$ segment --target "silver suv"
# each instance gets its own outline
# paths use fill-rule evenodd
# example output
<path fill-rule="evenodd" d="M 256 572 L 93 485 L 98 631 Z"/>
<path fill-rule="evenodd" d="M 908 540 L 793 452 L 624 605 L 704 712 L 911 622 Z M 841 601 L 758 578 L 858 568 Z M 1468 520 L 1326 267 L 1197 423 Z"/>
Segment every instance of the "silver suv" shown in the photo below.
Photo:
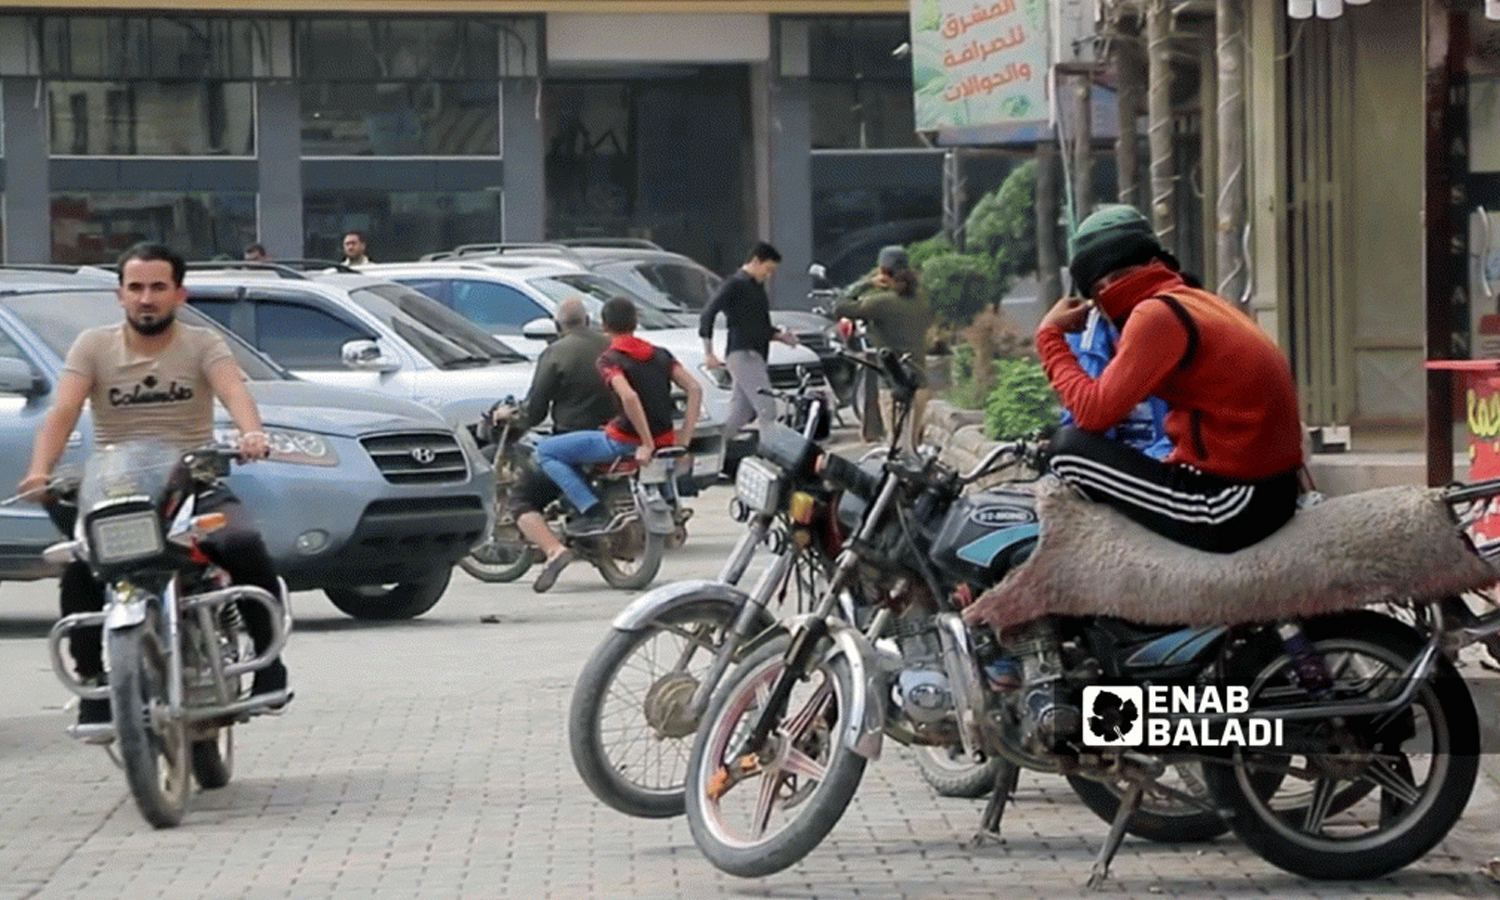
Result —
<path fill-rule="evenodd" d="M 319 383 L 366 390 L 418 401 L 440 411 L 454 424 L 473 425 L 498 398 L 524 396 L 532 378 L 533 363 L 517 351 L 420 292 L 377 276 L 344 271 L 310 272 L 274 265 L 208 269 L 194 264 L 187 275 L 190 304 L 302 378 Z"/>

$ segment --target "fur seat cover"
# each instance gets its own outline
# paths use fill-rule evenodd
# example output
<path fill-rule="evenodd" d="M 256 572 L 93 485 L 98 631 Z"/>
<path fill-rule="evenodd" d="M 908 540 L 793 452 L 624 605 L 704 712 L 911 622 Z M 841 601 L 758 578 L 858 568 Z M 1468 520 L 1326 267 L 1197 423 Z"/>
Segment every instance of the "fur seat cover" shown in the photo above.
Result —
<path fill-rule="evenodd" d="M 1437 491 L 1413 487 L 1382 488 L 1332 499 L 1298 512 L 1288 524 L 1263 541 L 1228 555 L 1194 550 L 1153 533 L 1103 504 L 1088 501 L 1050 475 L 1036 485 L 1041 534 L 1035 553 L 965 610 L 965 619 L 1004 628 L 1044 615 L 1108 615 L 1147 624 L 1188 625 L 1289 620 L 1396 599 L 1430 600 L 1492 584 L 1500 574 L 1470 549 Z"/>

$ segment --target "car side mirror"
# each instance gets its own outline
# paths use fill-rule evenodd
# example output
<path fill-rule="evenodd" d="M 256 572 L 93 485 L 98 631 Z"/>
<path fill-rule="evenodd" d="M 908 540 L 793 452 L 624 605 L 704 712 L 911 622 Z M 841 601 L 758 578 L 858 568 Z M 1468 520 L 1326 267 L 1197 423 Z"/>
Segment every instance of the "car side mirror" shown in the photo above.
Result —
<path fill-rule="evenodd" d="M 360 339 L 346 342 L 341 347 L 341 358 L 344 365 L 352 369 L 386 372 L 395 371 L 400 366 L 384 357 L 377 342 L 369 339 Z"/>
<path fill-rule="evenodd" d="M 47 380 L 27 361 L 9 357 L 0 358 L 0 393 L 16 394 L 28 397 L 38 396 L 46 393 L 49 386 Z"/>
<path fill-rule="evenodd" d="M 553 318 L 543 317 L 526 322 L 522 329 L 522 335 L 528 339 L 545 341 L 549 343 L 555 340 L 560 336 L 558 326 Z"/>

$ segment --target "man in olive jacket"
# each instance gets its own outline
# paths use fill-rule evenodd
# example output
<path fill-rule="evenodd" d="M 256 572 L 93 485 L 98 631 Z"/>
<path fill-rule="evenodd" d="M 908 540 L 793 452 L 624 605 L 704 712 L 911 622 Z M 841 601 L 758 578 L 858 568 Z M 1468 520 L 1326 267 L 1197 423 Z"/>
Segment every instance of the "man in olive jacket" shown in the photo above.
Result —
<path fill-rule="evenodd" d="M 925 356 L 927 332 L 932 322 L 930 303 L 915 271 L 911 268 L 906 251 L 898 246 L 887 246 L 879 252 L 877 273 L 850 290 L 847 298 L 835 303 L 832 314 L 837 318 L 859 319 L 868 323 L 874 345 L 879 348 L 887 348 L 899 355 L 910 354 L 920 367 Z M 900 445 L 914 449 L 920 434 L 920 420 L 931 392 L 923 389 L 918 391 Z M 883 387 L 880 392 L 880 414 L 894 423 L 889 391 Z M 883 429 L 880 422 L 866 421 L 863 430 L 866 440 L 877 440 Z"/>

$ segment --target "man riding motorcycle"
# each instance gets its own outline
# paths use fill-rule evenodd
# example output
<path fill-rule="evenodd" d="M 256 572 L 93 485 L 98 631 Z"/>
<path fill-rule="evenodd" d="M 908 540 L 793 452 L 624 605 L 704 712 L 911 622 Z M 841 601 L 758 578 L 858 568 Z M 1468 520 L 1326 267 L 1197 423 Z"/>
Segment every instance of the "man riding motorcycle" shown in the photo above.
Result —
<path fill-rule="evenodd" d="M 537 443 L 534 455 L 541 470 L 554 482 L 581 516 L 570 526 L 582 534 L 607 526 L 608 512 L 576 467 L 606 462 L 633 454 L 640 463 L 650 462 L 659 446 L 691 446 L 702 394 L 701 386 L 670 353 L 635 336 L 637 316 L 635 307 L 627 298 L 615 297 L 605 302 L 600 316 L 611 342 L 598 360 L 599 372 L 622 412 L 599 430 L 556 435 Z M 573 551 L 554 540 L 556 548 L 544 548 L 548 558 L 533 587 L 538 592 L 549 590 L 560 573 L 574 558 Z M 671 385 L 675 383 L 687 393 L 687 403 L 680 440 L 674 432 Z"/>
<path fill-rule="evenodd" d="M 246 388 L 242 372 L 221 337 L 209 329 L 177 323 L 174 312 L 186 301 L 184 258 L 166 246 L 145 242 L 127 250 L 118 262 L 118 296 L 125 315 L 124 323 L 92 329 L 80 335 L 69 350 L 51 410 L 36 438 L 28 472 L 17 487 L 20 494 L 36 496 L 43 491 L 86 402 L 90 402 L 96 445 L 156 439 L 188 450 L 210 442 L 213 435 L 213 401 L 216 397 L 227 409 L 240 433 L 239 452 L 247 460 L 266 458 L 270 450 L 255 401 Z M 245 521 L 239 501 L 225 486 L 217 485 L 197 496 L 198 513 L 223 512 L 230 524 L 202 538 L 201 549 L 238 584 L 256 585 L 279 597 L 280 585 L 263 540 Z M 104 595 L 85 562 L 75 560 L 66 566 L 60 579 L 60 607 L 63 615 L 103 609 Z M 69 646 L 80 678 L 87 683 L 103 684 L 100 627 L 79 628 Z M 268 608 L 248 601 L 239 607 L 258 653 L 268 646 L 274 633 Z M 253 695 L 284 691 L 288 677 L 285 665 L 279 659 L 254 674 Z M 109 699 L 81 699 L 79 725 L 102 725 L 112 719 Z"/>
<path fill-rule="evenodd" d="M 615 409 L 598 367 L 599 356 L 609 347 L 609 337 L 589 327 L 587 312 L 580 298 L 570 297 L 559 302 L 554 316 L 561 336 L 540 353 L 524 406 L 516 412 L 514 424 L 518 432 L 531 428 L 551 415 L 554 434 L 598 430 Z M 537 469 L 525 468 L 507 499 L 520 532 L 551 561 L 565 549 L 541 513 L 560 491 L 555 482 Z M 499 420 L 511 414 L 502 409 Z"/>
<path fill-rule="evenodd" d="M 1085 219 L 1074 238 L 1070 270 L 1080 297 L 1064 297 L 1045 315 L 1037 330 L 1036 346 L 1049 380 L 1077 424 L 1059 431 L 1053 442 L 1050 470 L 1095 501 L 1108 503 L 1147 528 L 1188 546 L 1213 552 L 1232 552 L 1260 541 L 1287 522 L 1295 510 L 1304 459 L 1296 390 L 1288 362 L 1276 344 L 1231 302 L 1186 284 L 1175 259 L 1161 246 L 1143 216 L 1130 206 L 1105 206 Z M 1147 396 L 1160 397 L 1168 406 L 1165 426 L 1174 448 L 1162 462 L 1102 436 Z M 1063 336 L 1082 327 L 1091 305 L 1087 297 L 1122 330 L 1116 354 L 1096 380 L 1085 373 Z"/>

